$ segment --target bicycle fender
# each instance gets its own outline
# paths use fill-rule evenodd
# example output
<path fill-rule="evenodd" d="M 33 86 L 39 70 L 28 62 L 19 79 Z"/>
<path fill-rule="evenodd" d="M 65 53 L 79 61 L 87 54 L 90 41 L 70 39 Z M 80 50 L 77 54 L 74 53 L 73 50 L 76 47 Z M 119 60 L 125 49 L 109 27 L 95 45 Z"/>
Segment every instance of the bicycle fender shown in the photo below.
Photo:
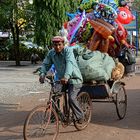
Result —
<path fill-rule="evenodd" d="M 119 90 L 121 85 L 124 86 L 125 86 L 125 83 L 121 81 L 115 81 L 112 86 L 111 91 L 111 93 L 118 93 Z"/>

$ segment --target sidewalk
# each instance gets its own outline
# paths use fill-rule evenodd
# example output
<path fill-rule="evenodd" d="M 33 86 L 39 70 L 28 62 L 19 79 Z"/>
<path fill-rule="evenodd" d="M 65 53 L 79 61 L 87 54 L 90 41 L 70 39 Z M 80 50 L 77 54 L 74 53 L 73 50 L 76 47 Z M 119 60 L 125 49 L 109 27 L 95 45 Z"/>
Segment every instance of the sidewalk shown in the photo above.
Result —
<path fill-rule="evenodd" d="M 15 61 L 0 61 L 0 67 L 17 67 L 30 66 L 38 66 L 42 63 L 40 62 L 37 63 L 39 64 L 31 64 L 31 62 L 29 61 L 20 61 L 21 65 L 22 66 L 16 66 Z"/>
<path fill-rule="evenodd" d="M 135 73 L 140 73 L 140 56 L 137 56 L 136 60 Z"/>

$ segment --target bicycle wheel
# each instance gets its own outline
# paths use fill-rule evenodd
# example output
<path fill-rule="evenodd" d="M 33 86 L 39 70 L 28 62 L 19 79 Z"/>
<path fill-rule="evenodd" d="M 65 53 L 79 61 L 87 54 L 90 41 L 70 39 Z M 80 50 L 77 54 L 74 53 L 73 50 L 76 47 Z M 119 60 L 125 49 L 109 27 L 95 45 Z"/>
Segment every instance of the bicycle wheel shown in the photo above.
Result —
<path fill-rule="evenodd" d="M 88 125 L 91 119 L 92 113 L 92 102 L 90 97 L 88 93 L 84 92 L 83 92 L 79 93 L 79 94 L 77 98 L 78 101 L 81 108 L 82 108 L 84 115 L 84 122 L 81 124 L 80 124 L 75 121 L 74 122 L 74 126 L 75 126 L 77 130 L 81 130 L 85 129 Z"/>
<path fill-rule="evenodd" d="M 59 130 L 59 121 L 58 117 L 56 113 L 53 109 L 46 105 L 40 105 L 36 107 L 30 112 L 25 121 L 23 131 L 24 140 L 55 140 L 58 134 Z"/>
<path fill-rule="evenodd" d="M 123 119 L 124 118 L 126 114 L 127 104 L 127 97 L 125 89 L 123 85 L 120 85 L 118 93 L 116 95 L 116 102 L 115 100 L 117 114 L 119 118 L 119 119 Z"/>

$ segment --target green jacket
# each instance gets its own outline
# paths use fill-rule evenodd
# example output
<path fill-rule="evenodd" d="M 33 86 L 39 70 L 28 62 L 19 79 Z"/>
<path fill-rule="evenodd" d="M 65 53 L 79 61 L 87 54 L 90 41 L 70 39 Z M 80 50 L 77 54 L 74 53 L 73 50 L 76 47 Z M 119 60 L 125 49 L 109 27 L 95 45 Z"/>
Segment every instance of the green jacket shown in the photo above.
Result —
<path fill-rule="evenodd" d="M 61 53 L 56 53 L 54 49 L 51 49 L 48 53 L 42 64 L 41 69 L 41 73 L 39 74 L 46 74 L 48 70 L 49 70 L 52 65 L 53 64 L 54 64 L 56 69 L 57 73 L 59 79 L 64 78 L 65 78 L 69 79 L 69 83 L 72 84 L 79 84 L 83 83 L 83 79 L 80 71 L 75 58 L 73 53 L 73 49 L 69 47 L 65 47 L 62 51 Z"/>

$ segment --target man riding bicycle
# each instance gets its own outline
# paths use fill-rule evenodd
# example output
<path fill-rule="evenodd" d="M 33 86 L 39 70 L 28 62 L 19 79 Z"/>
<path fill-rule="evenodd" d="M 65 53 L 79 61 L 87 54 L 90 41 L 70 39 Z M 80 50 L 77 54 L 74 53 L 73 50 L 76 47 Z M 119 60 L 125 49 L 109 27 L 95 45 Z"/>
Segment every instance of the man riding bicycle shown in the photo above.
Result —
<path fill-rule="evenodd" d="M 79 92 L 83 82 L 83 79 L 80 71 L 77 64 L 76 60 L 74 56 L 73 51 L 70 47 L 65 47 L 64 44 L 64 38 L 60 36 L 56 36 L 52 38 L 53 48 L 49 51 L 42 64 L 40 71 L 40 75 L 39 79 L 40 83 L 44 83 L 46 73 L 47 73 L 52 65 L 53 63 L 55 67 L 57 72 L 57 75 L 60 80 L 62 85 L 66 87 L 67 87 L 68 91 L 69 103 L 72 110 L 78 123 L 80 123 L 81 124 L 84 120 L 83 115 L 84 117 L 83 112 L 78 103 L 77 98 L 77 93 Z"/>

